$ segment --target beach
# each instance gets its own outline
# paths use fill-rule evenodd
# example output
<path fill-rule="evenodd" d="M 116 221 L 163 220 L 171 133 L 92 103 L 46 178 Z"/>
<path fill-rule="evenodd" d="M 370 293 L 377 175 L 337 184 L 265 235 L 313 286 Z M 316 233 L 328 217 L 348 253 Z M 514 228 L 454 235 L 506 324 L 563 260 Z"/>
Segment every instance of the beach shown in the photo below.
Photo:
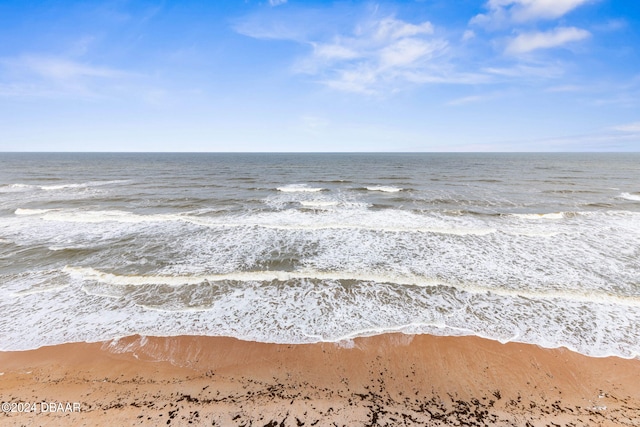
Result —
<path fill-rule="evenodd" d="M 0 353 L 0 394 L 2 402 L 30 403 L 35 412 L 17 412 L 17 406 L 1 415 L 0 425 L 212 425 L 224 426 L 427 425 L 431 426 L 466 425 L 541 426 L 545 425 L 624 426 L 640 425 L 640 359 L 592 358 L 562 348 L 547 349 L 527 344 L 498 342 L 477 337 L 441 337 L 426 335 L 386 334 L 333 343 L 288 345 L 251 342 L 222 337 L 148 337 L 134 336 L 106 342 L 62 344 L 33 350 Z"/>
<path fill-rule="evenodd" d="M 640 227 L 638 154 L 417 153 L 281 153 L 277 154 L 203 153 L 13 153 L 0 157 L 0 395 L 3 406 L 0 425 L 109 425 L 328 426 L 462 425 L 543 426 L 640 426 Z"/>
<path fill-rule="evenodd" d="M 17 153 L 0 158 L 0 313 L 0 351 L 28 350 L 64 343 L 105 341 L 124 336 L 226 336 L 248 341 L 288 344 L 308 344 L 395 332 L 444 336 L 475 335 L 501 342 L 516 341 L 550 348 L 564 347 L 588 356 L 634 358 L 640 354 L 640 265 L 638 253 L 640 206 L 638 202 L 638 154 L 433 154 L 429 153 L 271 154 L 61 153 L 57 154 Z"/>
<path fill-rule="evenodd" d="M 355 1 L 0 1 L 0 259 L 0 426 L 54 426 L 393 427 L 397 426 L 640 427 L 640 3 L 590 0 Z"/>

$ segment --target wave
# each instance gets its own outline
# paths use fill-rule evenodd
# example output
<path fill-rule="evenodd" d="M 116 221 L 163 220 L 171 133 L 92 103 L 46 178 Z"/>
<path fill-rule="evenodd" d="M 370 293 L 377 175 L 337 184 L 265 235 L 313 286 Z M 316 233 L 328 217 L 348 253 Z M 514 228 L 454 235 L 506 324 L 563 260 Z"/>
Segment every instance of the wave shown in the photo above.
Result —
<path fill-rule="evenodd" d="M 541 193 L 546 194 L 597 194 L 600 192 L 592 190 L 566 189 L 555 189 L 553 190 L 545 190 L 541 191 Z"/>
<path fill-rule="evenodd" d="M 524 219 L 543 220 L 552 220 L 563 219 L 567 216 L 574 215 L 576 213 L 560 212 L 556 212 L 554 213 L 540 213 L 542 214 L 534 213 L 520 213 L 508 214 L 511 216 Z"/>
<path fill-rule="evenodd" d="M 80 292 L 74 281 L 54 299 L 39 297 L 25 299 L 29 305 L 30 334 L 25 334 L 21 325 L 15 318 L 24 318 L 24 307 L 19 308 L 20 301 L 11 301 L 5 317 L 14 321 L 1 322 L 5 338 L 2 343 L 3 350 L 20 350 L 73 341 L 99 341 L 137 334 L 166 336 L 185 335 L 227 336 L 253 341 L 295 344 L 318 342 L 334 342 L 393 331 L 409 334 L 474 335 L 503 342 L 518 341 L 549 347 L 564 346 L 591 356 L 617 355 L 623 357 L 633 357 L 639 353 L 637 338 L 639 330 L 634 325 L 640 323 L 637 309 L 610 305 L 604 300 L 592 304 L 556 299 L 532 300 L 522 296 L 502 297 L 490 292 L 472 294 L 444 286 L 432 288 L 412 287 L 400 289 L 396 286 L 374 283 L 361 283 L 357 286 L 347 287 L 335 282 L 314 283 L 309 281 L 285 284 L 269 283 L 245 283 L 241 286 L 224 286 L 211 298 L 207 309 L 190 299 L 178 305 L 190 293 L 172 292 L 159 295 L 165 305 L 155 303 L 148 293 L 154 289 L 127 289 L 117 299 L 107 286 Z M 62 303 L 66 303 L 65 309 L 60 309 Z"/>
<path fill-rule="evenodd" d="M 41 185 L 18 183 L 0 186 L 0 192 L 22 192 L 32 190 L 54 191 L 59 190 L 84 188 L 104 186 L 129 182 L 129 180 L 110 180 L 108 181 L 92 181 L 80 183 L 71 183 L 48 185 Z"/>
<path fill-rule="evenodd" d="M 293 280 L 307 280 L 360 281 L 366 282 L 389 283 L 411 286 L 433 286 L 444 285 L 444 282 L 416 276 L 384 275 L 373 273 L 334 272 L 310 271 L 254 271 L 236 272 L 224 274 L 193 275 L 185 276 L 147 275 L 136 275 L 128 276 L 102 272 L 90 267 L 75 267 L 65 266 L 62 271 L 70 275 L 86 280 L 98 281 L 112 285 L 125 286 L 166 285 L 175 287 L 180 286 L 226 281 L 241 282 L 269 282 L 276 281 L 285 282 Z"/>
<path fill-rule="evenodd" d="M 626 200 L 633 201 L 640 201 L 640 194 L 635 193 L 633 194 L 625 192 L 622 192 L 618 197 Z"/>
<path fill-rule="evenodd" d="M 610 209 L 614 207 L 614 205 L 610 203 L 598 202 L 594 202 L 592 203 L 586 203 L 579 206 L 582 206 L 588 208 L 603 208 Z"/>
<path fill-rule="evenodd" d="M 519 341 L 550 347 L 564 346 L 583 353 L 596 356 L 611 355 L 631 357 L 639 353 L 640 296 L 620 297 L 603 290 L 588 291 L 555 289 L 541 287 L 525 289 L 494 288 L 495 280 L 483 284 L 441 280 L 437 273 L 433 276 L 405 273 L 401 265 L 398 272 L 363 268 L 329 271 L 313 268 L 290 271 L 239 271 L 217 274 L 179 272 L 175 275 L 148 273 L 126 275 L 107 272 L 96 267 L 70 266 L 56 272 L 59 285 L 68 285 L 57 290 L 54 298 L 27 276 L 13 280 L 12 291 L 20 292 L 2 306 L 5 316 L 0 321 L 5 338 L 2 343 L 5 349 L 23 349 L 71 341 L 98 341 L 126 335 L 221 335 L 255 341 L 295 344 L 324 341 L 330 342 L 393 331 L 411 334 L 428 333 L 440 335 L 475 335 L 504 342 Z M 32 334 L 25 335 L 16 319 L 28 317 Z M 15 289 L 23 278 L 28 289 Z"/>
<path fill-rule="evenodd" d="M 47 248 L 48 250 L 56 252 L 59 251 L 78 251 L 89 250 L 93 249 L 93 247 L 89 245 L 52 245 Z"/>
<path fill-rule="evenodd" d="M 65 210 L 49 209 L 16 209 L 15 214 L 21 216 L 39 216 L 42 220 L 75 223 L 143 223 L 166 222 L 182 222 L 204 227 L 225 229 L 232 228 L 255 227 L 279 230 L 294 230 L 306 231 L 342 229 L 387 232 L 432 233 L 458 235 L 476 235 L 481 236 L 495 233 L 497 229 L 490 227 L 459 224 L 455 222 L 450 223 L 439 218 L 406 213 L 394 210 L 369 211 L 357 205 L 339 212 L 326 212 L 320 216 L 294 211 L 287 211 L 257 214 L 250 216 L 209 217 L 180 214 L 138 214 L 121 210 L 100 211 Z M 315 206 L 329 206 L 320 201 Z M 315 202 L 311 201 L 309 207 L 313 207 Z"/>
<path fill-rule="evenodd" d="M 486 294 L 504 297 L 511 297 L 526 298 L 532 300 L 565 300 L 575 302 L 595 304 L 609 304 L 624 306 L 640 307 L 640 297 L 615 295 L 599 291 L 582 292 L 575 290 L 557 290 L 541 291 L 526 289 L 516 289 L 500 288 L 471 284 L 455 284 L 427 277 L 403 274 L 366 272 L 354 272 L 342 271 L 328 272 L 311 270 L 291 271 L 240 271 L 231 273 L 178 276 L 156 275 L 119 275 L 100 271 L 90 267 L 81 267 L 65 266 L 62 271 L 73 277 L 86 281 L 94 281 L 119 286 L 137 286 L 164 285 L 175 287 L 221 282 L 285 282 L 297 280 L 308 280 L 388 284 L 405 286 L 426 287 L 442 287 L 454 289 L 472 294 Z"/>
<path fill-rule="evenodd" d="M 38 209 L 17 208 L 14 212 L 16 216 L 28 218 L 35 217 L 43 220 L 75 224 L 99 224 L 120 223 L 124 224 L 181 223 L 206 228 L 224 230 L 238 228 L 249 229 L 254 228 L 294 231 L 346 230 L 388 233 L 426 233 L 463 236 L 486 236 L 499 232 L 508 234 L 535 237 L 548 237 L 560 234 L 580 233 L 582 221 L 602 220 L 611 221 L 611 225 L 637 230 L 633 223 L 640 213 L 620 210 L 541 213 L 514 213 L 483 215 L 471 214 L 464 212 L 437 212 L 409 211 L 391 208 L 373 209 L 366 205 L 333 200 L 312 199 L 295 201 L 301 208 L 258 212 L 242 215 L 233 214 L 211 215 L 200 215 L 196 212 L 144 214 L 118 210 Z M 576 224 L 562 221 L 564 219 L 580 220 Z"/>
<path fill-rule="evenodd" d="M 52 209 L 35 209 L 17 208 L 14 213 L 16 215 L 21 216 L 36 215 L 40 215 L 44 214 L 48 212 L 55 211 Z"/>
<path fill-rule="evenodd" d="M 310 187 L 305 184 L 292 184 L 284 186 L 275 188 L 279 191 L 288 193 L 297 192 L 315 192 L 326 191 L 326 189 L 319 187 Z"/>
<path fill-rule="evenodd" d="M 327 201 L 312 200 L 308 201 L 302 201 L 298 202 L 303 206 L 308 207 L 313 207 L 324 208 L 334 206 L 336 206 L 340 203 L 336 201 Z"/>
<path fill-rule="evenodd" d="M 23 216 L 32 216 L 39 215 L 41 219 L 52 221 L 64 222 L 85 223 L 118 222 L 136 223 L 170 221 L 180 217 L 175 215 L 155 214 L 157 215 L 142 215 L 129 212 L 116 210 L 104 211 L 60 210 L 62 209 L 29 209 L 17 208 L 14 215 Z"/>
<path fill-rule="evenodd" d="M 93 181 L 81 183 L 72 183 L 52 185 L 39 186 L 41 189 L 46 191 L 59 190 L 70 188 L 82 188 L 93 187 L 106 186 L 116 184 L 120 184 L 130 182 L 129 180 L 109 180 L 107 181 Z"/>
<path fill-rule="evenodd" d="M 36 188 L 37 187 L 29 184 L 7 184 L 9 185 L 4 185 L 0 186 L 0 193 L 1 193 L 24 192 L 34 188 Z"/>
<path fill-rule="evenodd" d="M 404 191 L 404 189 L 399 187 L 389 186 L 371 186 L 367 187 L 364 188 L 369 191 L 375 191 L 393 193 L 397 192 Z"/>
<path fill-rule="evenodd" d="M 308 182 L 310 182 L 323 184 L 327 183 L 328 184 L 347 184 L 352 183 L 352 181 L 343 179 L 336 179 L 330 180 L 332 179 L 326 180 L 319 179 L 317 180 L 312 180 Z"/>

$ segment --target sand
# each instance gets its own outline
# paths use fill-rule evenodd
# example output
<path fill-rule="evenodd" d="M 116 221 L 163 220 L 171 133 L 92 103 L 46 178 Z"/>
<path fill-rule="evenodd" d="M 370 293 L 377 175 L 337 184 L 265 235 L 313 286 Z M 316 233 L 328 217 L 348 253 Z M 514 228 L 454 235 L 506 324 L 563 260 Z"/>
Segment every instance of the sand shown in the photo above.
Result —
<path fill-rule="evenodd" d="M 110 342 L 64 344 L 30 351 L 0 353 L 0 402 L 16 403 L 11 407 L 3 404 L 3 409 L 25 410 L 25 402 L 33 412 L 3 412 L 0 416 L 0 425 L 72 425 L 76 426 L 113 425 L 316 426 L 378 426 L 415 425 L 438 426 L 640 426 L 640 359 L 591 358 L 563 349 L 547 349 L 519 343 L 504 344 L 475 337 L 439 337 L 424 335 L 387 334 L 334 344 L 282 345 L 246 342 L 230 338 L 208 337 L 129 337 Z"/>

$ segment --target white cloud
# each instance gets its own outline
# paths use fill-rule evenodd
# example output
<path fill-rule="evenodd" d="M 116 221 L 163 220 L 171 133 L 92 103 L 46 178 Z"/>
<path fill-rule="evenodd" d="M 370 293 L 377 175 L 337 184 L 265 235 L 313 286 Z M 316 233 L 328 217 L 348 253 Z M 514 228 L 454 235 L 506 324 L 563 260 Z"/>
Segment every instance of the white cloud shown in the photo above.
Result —
<path fill-rule="evenodd" d="M 446 43 L 442 42 L 432 42 L 410 38 L 405 38 L 391 44 L 383 48 L 379 52 L 379 63 L 381 68 L 408 67 L 422 59 L 428 59 L 446 48 Z"/>
<path fill-rule="evenodd" d="M 0 65 L 5 71 L 5 82 L 0 82 L 3 88 L 0 92 L 2 96 L 29 96 L 48 97 L 71 96 L 94 97 L 106 80 L 119 80 L 133 75 L 113 68 L 95 66 L 90 64 L 71 60 L 63 57 L 43 55 L 25 55 L 18 57 L 0 59 Z"/>
<path fill-rule="evenodd" d="M 525 21 L 537 19 L 557 19 L 590 0 L 522 0 L 513 2 L 519 5 L 513 9 L 513 16 L 516 21 Z"/>
<path fill-rule="evenodd" d="M 335 90 L 373 95 L 392 93 L 421 85 L 436 84 L 484 84 L 504 81 L 554 79 L 560 77 L 564 72 L 562 62 L 536 63 L 530 57 L 511 58 L 483 56 L 483 52 L 469 51 L 468 40 L 478 37 L 473 29 L 468 29 L 449 41 L 428 21 L 411 22 L 392 15 L 381 16 L 378 9 L 353 22 L 353 13 L 343 13 L 339 21 L 317 18 L 331 16 L 320 9 L 313 12 L 292 10 L 276 14 L 271 11 L 249 16 L 237 22 L 233 29 L 242 34 L 254 38 L 273 40 L 289 40 L 309 47 L 308 52 L 295 59 L 292 68 L 293 73 L 309 75 L 313 81 Z M 536 32 L 517 34 L 507 40 L 506 52 L 514 55 L 562 45 L 588 37 L 591 33 L 574 27 L 562 27 L 546 32 Z M 532 0 L 490 0 L 489 5 L 498 11 L 517 3 L 535 11 L 544 10 L 543 6 L 551 7 L 548 2 L 541 5 Z M 563 10 L 568 10 L 569 4 L 563 1 Z M 519 62 L 526 58 L 526 63 Z"/>
<path fill-rule="evenodd" d="M 518 64 L 508 67 L 486 67 L 481 69 L 482 72 L 502 78 L 523 80 L 524 79 L 533 79 L 537 80 L 542 79 L 554 79 L 562 76 L 564 71 L 560 66 L 553 64 L 545 64 L 537 65 Z"/>
<path fill-rule="evenodd" d="M 357 25 L 351 33 L 339 34 L 325 40 L 305 41 L 314 48 L 311 53 L 298 61 L 294 68 L 296 72 L 317 76 L 318 81 L 331 88 L 342 91 L 372 94 L 395 91 L 409 84 L 423 84 L 433 82 L 462 82 L 469 79 L 469 75 L 461 75 L 451 70 L 447 63 L 449 45 L 447 41 L 434 35 L 434 28 L 430 22 L 410 23 L 391 16 L 380 19 L 369 19 Z M 479 79 L 473 77 L 474 83 Z"/>
<path fill-rule="evenodd" d="M 484 14 L 480 14 L 471 19 L 471 23 L 489 27 L 499 27 L 513 22 L 518 23 L 545 19 L 550 20 L 556 19 L 561 17 L 578 7 L 592 0 L 488 0 L 485 6 L 489 11 Z"/>
<path fill-rule="evenodd" d="M 465 30 L 463 34 L 461 39 L 463 42 L 466 41 L 470 40 L 476 37 L 476 35 L 474 31 L 470 30 Z"/>
<path fill-rule="evenodd" d="M 507 45 L 505 52 L 509 54 L 518 54 L 530 52 L 535 50 L 562 46 L 568 43 L 583 40 L 591 35 L 588 31 L 574 27 L 559 27 L 552 30 L 544 32 L 540 32 L 522 33 L 510 41 Z"/>
<path fill-rule="evenodd" d="M 401 39 L 401 38 L 427 34 L 433 34 L 434 29 L 431 23 L 427 21 L 417 25 L 398 20 L 392 17 L 388 17 L 372 24 L 375 26 L 374 38 L 381 41 Z"/>
<path fill-rule="evenodd" d="M 274 7 L 277 6 L 287 3 L 287 0 L 269 0 L 269 4 Z"/>
<path fill-rule="evenodd" d="M 361 65 L 348 69 L 342 69 L 336 70 L 335 74 L 329 78 L 322 80 L 324 84 L 333 89 L 350 92 L 354 92 L 366 94 L 373 94 L 377 92 L 374 89 L 379 81 L 378 73 L 376 69 L 365 65 Z"/>
<path fill-rule="evenodd" d="M 322 44 L 312 43 L 314 50 L 314 55 L 320 58 L 324 58 L 328 60 L 345 60 L 352 59 L 360 57 L 360 53 L 353 49 L 349 47 L 345 46 L 340 43 L 328 44 Z"/>
<path fill-rule="evenodd" d="M 0 60 L 1 63 L 10 68 L 23 73 L 32 73 L 49 80 L 63 81 L 74 80 L 85 77 L 114 78 L 125 76 L 127 74 L 115 69 L 103 67 L 98 67 L 87 64 L 53 56 L 34 56 L 29 55 L 16 58 L 12 58 Z"/>
<path fill-rule="evenodd" d="M 344 91 L 371 94 L 397 90 L 401 86 L 408 84 L 425 83 L 434 80 L 463 79 L 441 66 L 449 47 L 446 40 L 434 36 L 434 26 L 429 22 L 410 23 L 392 16 L 382 18 L 370 17 L 351 27 L 352 31 L 348 32 L 336 30 L 328 32 L 312 31 L 306 33 L 299 28 L 295 22 L 291 25 L 256 23 L 252 20 L 239 23 L 235 28 L 240 33 L 254 38 L 290 40 L 313 47 L 311 52 L 298 60 L 294 67 L 294 72 L 316 76 L 319 82 L 333 89 Z"/>

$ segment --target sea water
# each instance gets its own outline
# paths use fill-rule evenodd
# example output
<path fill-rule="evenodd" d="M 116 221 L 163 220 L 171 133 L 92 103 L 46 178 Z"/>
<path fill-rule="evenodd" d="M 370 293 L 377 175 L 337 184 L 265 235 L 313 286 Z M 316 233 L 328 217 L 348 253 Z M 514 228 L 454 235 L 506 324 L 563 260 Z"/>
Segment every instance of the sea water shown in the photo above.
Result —
<path fill-rule="evenodd" d="M 547 347 L 564 346 L 587 355 L 634 357 L 640 355 L 640 154 L 93 154 L 1 153 L 0 166 L 0 350 L 18 350 L 68 342 L 105 340 L 133 334 L 167 336 L 186 334 L 233 337 L 264 342 L 299 343 L 334 341 L 394 331 L 443 335 L 476 335 L 496 340 L 532 343 Z"/>

